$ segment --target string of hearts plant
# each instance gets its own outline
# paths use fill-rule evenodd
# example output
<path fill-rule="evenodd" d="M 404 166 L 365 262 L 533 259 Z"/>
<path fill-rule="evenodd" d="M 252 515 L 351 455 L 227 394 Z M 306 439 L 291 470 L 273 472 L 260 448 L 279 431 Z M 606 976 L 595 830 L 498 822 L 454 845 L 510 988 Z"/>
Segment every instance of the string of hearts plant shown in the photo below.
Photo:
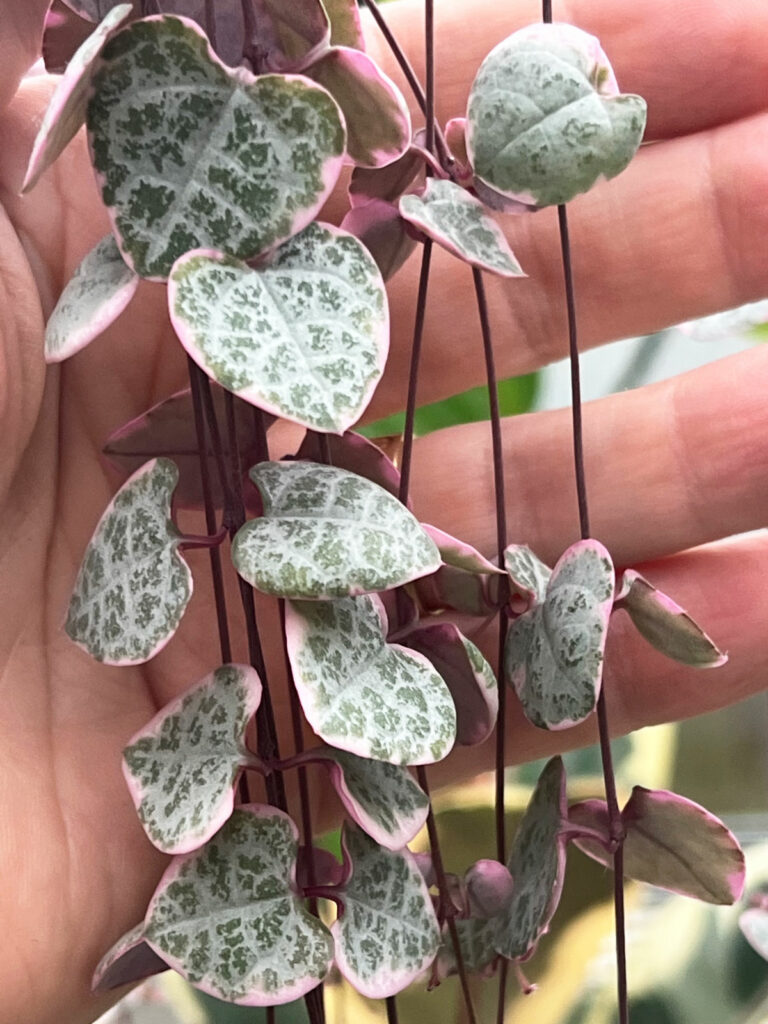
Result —
<path fill-rule="evenodd" d="M 620 809 L 613 777 L 602 667 L 610 617 L 623 611 L 654 647 L 694 668 L 720 665 L 725 657 L 685 612 L 632 569 L 616 575 L 608 550 L 590 535 L 581 441 L 578 349 L 565 203 L 626 167 L 643 138 L 645 103 L 621 92 L 597 40 L 571 25 L 551 24 L 551 13 L 497 45 L 478 69 L 465 117 L 435 124 L 433 4 L 425 0 L 426 84 L 421 86 L 374 2 L 368 4 L 424 111 L 425 127 L 413 133 L 408 107 L 395 86 L 366 54 L 354 0 L 228 0 L 131 6 L 103 0 L 66 0 L 71 10 L 98 26 L 70 58 L 36 139 L 24 187 L 30 188 L 84 124 L 112 232 L 84 258 L 47 323 L 46 358 L 61 362 L 98 337 L 132 299 L 140 278 L 167 285 L 169 318 L 188 357 L 190 385 L 115 432 L 104 449 L 127 478 L 96 527 L 74 587 L 65 628 L 73 641 L 106 665 L 144 664 L 172 639 L 191 597 L 194 582 L 183 551 L 209 547 L 221 658 L 128 742 L 122 767 L 142 825 L 153 845 L 173 857 L 141 922 L 114 945 L 95 970 L 94 987 L 103 991 L 172 968 L 203 990 L 231 1002 L 272 1007 L 305 995 L 312 1023 L 324 1020 L 322 984 L 333 964 L 364 995 L 386 999 L 389 1020 L 397 1019 L 396 993 L 427 971 L 433 983 L 458 972 L 471 1021 L 476 1021 L 466 976 L 500 970 L 499 1021 L 503 1020 L 505 972 L 530 958 L 558 905 L 568 841 L 615 870 L 619 1020 L 629 1021 L 623 930 L 623 879 L 635 878 L 717 904 L 740 896 L 745 862 L 733 835 L 704 809 L 674 794 L 637 787 Z M 524 274 L 493 213 L 528 215 L 551 205 L 558 209 L 570 330 L 576 479 L 582 538 L 551 568 L 507 536 L 499 411 L 484 273 L 515 279 Z M 419 362 L 432 252 L 435 243 L 467 263 L 475 284 L 491 406 L 498 544 L 495 560 L 414 517 L 408 503 Z M 504 831 L 505 689 L 476 645 L 451 620 L 453 612 L 476 618 L 477 630 L 499 617 L 499 666 L 531 722 L 543 729 L 565 729 L 598 712 L 607 799 L 567 806 L 563 762 L 556 756 L 545 767 L 508 851 Z M 482 743 L 496 729 L 497 857 L 472 864 L 461 879 L 445 873 L 430 805 L 426 766 L 448 756 L 454 744 Z M 423 252 L 400 469 L 352 428 L 364 413 L 386 363 L 390 322 L 384 283 L 420 244 Z M 296 750 L 280 752 L 253 588 L 280 601 Z M 307 772 L 324 768 L 344 807 L 343 863 L 314 846 Z M 233 663 L 221 546 L 228 540 L 239 589 L 250 664 Z M 346 162 L 353 164 L 349 213 L 339 228 L 315 220 Z M 292 458 L 270 460 L 268 430 L 278 418 L 305 427 L 306 437 Z M 207 535 L 187 536 L 176 526 L 177 509 L 204 510 Z M 416 858 L 406 846 L 426 823 L 432 852 Z M 299 771 L 299 806 L 289 808 L 282 776 Z M 337 904 L 330 928 L 317 915 L 318 898 Z M 320 741 L 305 750 L 302 715 Z M 268 802 L 251 800 L 260 775 Z"/>

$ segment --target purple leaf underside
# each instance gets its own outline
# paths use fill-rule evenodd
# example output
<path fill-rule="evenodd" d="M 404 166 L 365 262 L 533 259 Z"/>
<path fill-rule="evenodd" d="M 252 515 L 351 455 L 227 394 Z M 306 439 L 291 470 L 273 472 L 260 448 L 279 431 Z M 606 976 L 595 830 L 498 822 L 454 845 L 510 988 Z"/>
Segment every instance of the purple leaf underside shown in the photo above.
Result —
<path fill-rule="evenodd" d="M 400 480 L 400 473 L 387 455 L 373 442 L 361 435 L 349 430 L 341 435 L 330 434 L 326 438 L 332 465 L 368 479 L 397 497 L 399 492 Z M 295 456 L 296 460 L 307 460 L 322 462 L 322 451 L 316 434 L 308 432 Z"/>
<path fill-rule="evenodd" d="M 263 56 L 265 68 L 270 71 L 287 72 L 303 70 L 330 45 L 330 24 L 322 0 L 291 0 L 290 4 L 281 0 L 248 0 L 254 20 L 255 37 L 251 42 Z"/>
<path fill-rule="evenodd" d="M 346 214 L 341 223 L 341 227 L 359 239 L 371 254 L 385 281 L 389 281 L 405 263 L 418 244 L 408 230 L 405 222 L 395 207 L 386 201 L 373 199 L 363 204 L 355 206 Z"/>
<path fill-rule="evenodd" d="M 376 199 L 392 204 L 412 187 L 423 188 L 425 181 L 425 164 L 423 152 L 418 146 L 411 145 L 401 157 L 385 166 L 371 169 L 356 166 L 352 173 L 349 188 L 350 203 L 352 207 L 362 206 L 371 200 Z"/>
<path fill-rule="evenodd" d="M 140 981 L 169 969 L 169 965 L 148 945 L 143 936 L 144 926 L 143 922 L 121 937 L 118 941 L 104 956 L 95 970 L 91 985 L 93 992 L 103 992 Z"/>

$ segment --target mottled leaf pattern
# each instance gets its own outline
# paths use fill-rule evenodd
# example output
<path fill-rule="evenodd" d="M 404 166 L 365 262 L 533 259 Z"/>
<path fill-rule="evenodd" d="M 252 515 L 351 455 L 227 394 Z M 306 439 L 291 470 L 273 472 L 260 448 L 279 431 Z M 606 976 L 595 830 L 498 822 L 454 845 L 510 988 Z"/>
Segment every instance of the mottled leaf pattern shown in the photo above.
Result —
<path fill-rule="evenodd" d="M 344 154 L 345 134 L 338 107 L 326 91 L 303 78 L 266 75 L 254 79 L 245 69 L 227 69 L 212 52 L 204 34 L 188 20 L 167 16 L 135 22 L 105 45 L 87 116 L 94 163 L 121 247 L 140 276 L 164 280 L 178 256 L 196 247 L 212 247 L 241 258 L 252 257 L 301 230 L 312 220 L 336 182 Z"/>
<path fill-rule="evenodd" d="M 439 245 L 474 266 L 503 277 L 516 277 L 525 276 L 511 249 L 504 233 L 478 200 L 452 181 L 430 178 L 423 194 L 408 194 L 401 197 L 398 207 L 402 216 Z"/>
<path fill-rule="evenodd" d="M 310 725 L 327 743 L 360 756 L 400 764 L 432 763 L 446 756 L 455 740 L 456 718 L 454 705 L 445 683 L 423 655 L 386 643 L 387 623 L 383 605 L 378 597 L 369 596 L 324 602 L 290 602 L 286 610 L 286 639 L 297 690 Z"/>
<path fill-rule="evenodd" d="M 46 325 L 45 338 L 45 358 L 48 363 L 60 362 L 86 346 L 114 322 L 133 297 L 140 279 L 126 264 L 112 235 L 103 239 L 86 255 L 62 293 Z"/>
<path fill-rule="evenodd" d="M 246 726 L 256 712 L 261 698 L 261 683 L 255 671 L 247 666 L 226 665 L 219 668 L 163 709 L 146 727 L 133 736 L 123 754 L 123 771 L 141 822 L 150 840 L 163 852 L 171 854 L 187 853 L 203 845 L 231 815 L 234 805 L 234 786 L 240 770 L 249 757 L 245 742 Z"/>
<path fill-rule="evenodd" d="M 494 48 L 481 65 L 470 92 L 467 114 L 467 146 L 477 178 L 493 189 L 513 199 L 535 206 L 558 205 L 591 188 L 600 177 L 611 178 L 624 170 L 640 144 L 645 126 L 646 104 L 638 95 L 618 95 L 614 76 L 597 40 L 573 26 L 536 24 L 516 32 Z"/>
<path fill-rule="evenodd" d="M 235 536 L 231 557 L 239 574 L 259 590 L 279 596 L 303 599 L 330 598 L 388 589 L 438 569 L 440 553 L 409 511 L 388 492 L 362 477 L 335 467 L 296 462 L 260 464 L 251 470 L 251 478 L 263 496 L 264 516 L 246 523 Z"/>
<path fill-rule="evenodd" d="M 325 439 L 331 456 L 330 461 L 333 466 L 344 469 L 370 480 L 397 497 L 399 492 L 400 476 L 398 469 L 378 445 L 361 435 L 348 430 L 342 435 L 330 435 Z M 322 451 L 319 439 L 315 433 L 307 432 L 304 440 L 296 453 L 296 459 L 322 462 Z"/>
<path fill-rule="evenodd" d="M 168 965 L 144 940 L 144 923 L 142 922 L 118 940 L 103 957 L 97 966 L 93 976 L 91 987 L 94 992 L 101 992 L 139 981 L 168 969 Z"/>
<path fill-rule="evenodd" d="M 365 49 L 363 32 L 357 0 L 323 0 L 324 6 L 329 17 L 331 25 L 331 45 L 336 46 L 352 47 L 361 50 Z"/>
<path fill-rule="evenodd" d="M 117 665 L 140 664 L 148 660 L 168 642 L 177 628 L 192 594 L 192 578 L 188 566 L 178 552 L 180 536 L 170 518 L 171 498 L 178 479 L 178 470 L 168 459 L 156 459 L 147 463 L 124 484 L 105 512 L 86 550 L 70 604 L 65 627 L 69 636 L 99 661 Z"/>
<path fill-rule="evenodd" d="M 343 893 L 344 913 L 332 927 L 337 965 L 342 973 L 361 994 L 373 998 L 384 998 L 401 991 L 431 964 L 439 947 L 439 929 L 429 894 L 421 874 L 408 850 L 397 852 L 383 849 L 361 830 L 347 822 L 344 827 L 342 842 L 354 869 Z"/>
<path fill-rule="evenodd" d="M 315 223 L 279 248 L 269 266 L 254 271 L 238 260 L 203 251 L 189 253 L 175 264 L 169 283 L 169 307 L 175 330 L 191 357 L 218 383 L 256 406 L 316 430 L 341 433 L 357 420 L 368 404 L 385 366 L 389 342 L 389 314 L 384 284 L 374 260 L 357 238 L 337 228 Z"/>
<path fill-rule="evenodd" d="M 272 807 L 240 807 L 216 837 L 202 850 L 173 860 L 150 903 L 146 919 L 146 939 L 163 958 L 192 984 L 225 1001 L 256 1006 L 281 1004 L 298 998 L 317 985 L 328 971 L 332 956 L 332 940 L 326 928 L 306 910 L 292 888 L 298 847 L 296 828 L 288 816 Z"/>
<path fill-rule="evenodd" d="M 494 918 L 469 917 L 471 918 L 457 918 L 455 922 L 465 968 L 470 973 L 492 974 L 499 957 L 495 947 L 497 938 L 498 920 Z M 437 961 L 437 975 L 440 980 L 457 973 L 457 961 L 451 937 L 446 928 L 443 934 L 442 942 Z"/>
<path fill-rule="evenodd" d="M 575 544 L 565 552 L 552 573 L 543 603 L 535 605 L 510 624 L 505 649 L 505 670 L 507 678 L 514 687 L 530 721 L 541 728 L 556 729 L 566 728 L 584 719 L 594 710 L 600 691 L 604 648 L 614 591 L 614 570 L 609 554 L 598 541 L 588 540 Z"/>
<path fill-rule="evenodd" d="M 530 603 L 537 604 L 544 602 L 547 587 L 552 575 L 552 570 L 544 563 L 525 545 L 511 545 L 506 548 L 504 553 L 505 567 L 514 586 L 526 595 Z"/>
<path fill-rule="evenodd" d="M 87 103 L 94 70 L 100 52 L 109 36 L 125 19 L 132 10 L 131 4 L 124 3 L 113 7 L 94 31 L 76 51 L 59 81 L 42 121 L 35 140 L 22 187 L 22 193 L 30 190 L 45 170 L 57 159 L 85 122 Z"/>

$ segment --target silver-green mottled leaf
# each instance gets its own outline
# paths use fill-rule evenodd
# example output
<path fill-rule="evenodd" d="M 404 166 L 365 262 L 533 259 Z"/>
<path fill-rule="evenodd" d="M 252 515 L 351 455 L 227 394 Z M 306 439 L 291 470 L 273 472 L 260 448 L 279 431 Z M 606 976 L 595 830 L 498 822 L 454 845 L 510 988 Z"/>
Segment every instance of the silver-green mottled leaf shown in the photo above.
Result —
<path fill-rule="evenodd" d="M 272 462 L 253 467 L 250 475 L 263 497 L 264 516 L 246 523 L 235 537 L 231 556 L 238 573 L 256 588 L 269 594 L 296 599 L 336 598 L 389 589 L 435 571 L 440 564 L 440 552 L 409 511 L 387 491 L 363 477 L 338 468 L 318 464 Z"/>
<path fill-rule="evenodd" d="M 439 929 L 427 887 L 411 854 L 406 849 L 398 852 L 383 849 L 361 830 L 347 822 L 344 827 L 342 842 L 354 868 L 343 893 L 344 913 L 332 927 L 337 965 L 342 973 L 360 993 L 371 998 L 385 998 L 401 991 L 432 963 L 439 947 Z"/>
<path fill-rule="evenodd" d="M 296 828 L 287 815 L 271 807 L 246 806 L 235 811 L 228 823 L 202 850 L 175 859 L 162 879 L 147 911 L 145 937 L 154 949 L 187 980 L 215 997 L 234 1003 L 259 1006 L 285 1003 L 300 997 L 324 979 L 332 959 L 332 940 L 325 926 L 308 913 L 292 888 L 298 847 Z"/>
<path fill-rule="evenodd" d="M 381 761 L 364 758 L 348 752 L 328 747 L 319 749 L 316 753 L 328 762 L 334 785 L 348 813 L 360 827 L 380 845 L 392 850 L 399 850 L 412 840 L 426 821 L 430 801 L 405 767 Z"/>
<path fill-rule="evenodd" d="M 493 49 L 481 66 L 470 92 L 467 114 L 467 145 L 476 175 L 480 181 L 506 196 L 537 207 L 563 203 L 590 189 L 600 177 L 611 178 L 623 171 L 640 145 L 645 126 L 646 104 L 640 96 L 616 94 L 615 78 L 597 40 L 573 26 L 536 24 L 516 32 Z"/>
<path fill-rule="evenodd" d="M 549 729 L 567 728 L 584 719 L 594 710 L 600 692 L 604 649 L 614 592 L 614 570 L 608 551 L 596 540 L 584 540 L 570 547 L 560 559 L 551 576 L 543 603 L 535 605 L 510 623 L 505 650 L 505 674 L 520 699 L 527 717 L 536 726 Z"/>
<path fill-rule="evenodd" d="M 75 52 L 59 82 L 46 110 L 35 140 L 21 191 L 26 192 L 33 188 L 40 176 L 57 159 L 85 122 L 88 97 L 93 75 L 101 49 L 111 34 L 132 11 L 132 4 L 121 3 L 107 12 L 102 21 Z"/>
<path fill-rule="evenodd" d="M 498 918 L 471 918 L 456 918 L 455 923 L 465 969 L 470 972 L 492 975 L 499 957 L 496 949 Z M 440 981 L 458 972 L 456 956 L 451 936 L 446 928 L 443 933 L 441 946 L 438 954 L 436 972 Z"/>
<path fill-rule="evenodd" d="M 525 276 L 511 249 L 501 228 L 486 211 L 482 203 L 452 181 L 430 178 L 423 194 L 406 194 L 399 199 L 400 215 L 448 251 L 476 267 L 504 277 Z"/>
<path fill-rule="evenodd" d="M 286 610 L 286 640 L 295 683 L 306 717 L 319 736 L 332 745 L 363 757 L 399 764 L 431 763 L 445 757 L 454 743 L 456 732 L 456 712 L 447 686 L 423 655 L 386 642 L 387 624 L 383 603 L 376 595 L 330 601 L 290 602 Z"/>
<path fill-rule="evenodd" d="M 191 357 L 217 382 L 247 401 L 267 411 L 316 430 L 340 433 L 356 422 L 368 404 L 383 371 L 389 346 L 389 314 L 384 282 L 371 255 L 357 238 L 340 229 L 315 223 L 279 248 L 269 266 L 253 271 L 245 263 L 203 250 L 190 253 L 175 263 L 169 283 L 169 307 L 175 330 Z"/>
<path fill-rule="evenodd" d="M 245 742 L 246 727 L 258 708 L 261 697 L 261 683 L 255 671 L 247 666 L 224 664 L 162 710 L 145 728 L 132 737 L 123 754 L 123 771 L 141 822 L 150 840 L 163 852 L 171 854 L 187 853 L 201 846 L 217 832 L 233 812 L 235 783 L 241 768 L 249 757 Z"/>
<path fill-rule="evenodd" d="M 171 498 L 178 479 L 178 470 L 168 459 L 156 459 L 147 463 L 126 482 L 105 511 L 87 548 L 70 603 L 65 627 L 69 636 L 99 661 L 116 665 L 131 665 L 145 663 L 168 642 L 176 630 L 192 594 L 192 577 L 188 566 L 177 550 L 180 536 L 170 518 Z"/>
<path fill-rule="evenodd" d="M 531 603 L 542 603 L 546 593 L 546 589 L 552 575 L 552 570 L 544 563 L 526 545 L 510 545 L 505 550 L 504 555 L 505 567 L 513 584 L 525 593 Z"/>
<path fill-rule="evenodd" d="M 121 248 L 140 276 L 163 280 L 180 254 L 199 247 L 212 247 L 241 258 L 252 257 L 298 232 L 312 220 L 334 186 L 342 164 L 346 135 L 337 105 L 325 90 L 299 76 L 264 75 L 256 79 L 244 69 L 228 69 L 213 53 L 203 32 L 188 20 L 165 16 L 133 23 L 105 45 L 87 116 L 94 164 Z"/>
<path fill-rule="evenodd" d="M 138 286 L 139 278 L 125 262 L 111 233 L 99 242 L 85 257 L 62 293 L 46 325 L 45 338 L 45 358 L 48 363 L 60 362 L 86 346 L 114 322 L 133 297 Z"/>

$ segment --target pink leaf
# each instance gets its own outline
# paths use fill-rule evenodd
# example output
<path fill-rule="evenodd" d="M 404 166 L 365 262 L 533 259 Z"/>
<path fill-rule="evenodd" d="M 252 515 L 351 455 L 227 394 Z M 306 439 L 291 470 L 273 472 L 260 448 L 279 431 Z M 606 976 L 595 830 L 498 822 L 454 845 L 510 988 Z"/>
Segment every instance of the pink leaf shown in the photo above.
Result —
<path fill-rule="evenodd" d="M 316 887 L 329 888 L 338 888 L 345 884 L 348 874 L 348 867 L 344 864 L 340 864 L 334 855 L 329 851 L 319 847 L 310 848 L 303 846 L 299 848 L 296 869 L 296 884 L 299 890 L 303 890 Z"/>
<path fill-rule="evenodd" d="M 472 185 L 473 179 L 471 165 L 466 145 L 466 118 L 451 118 L 446 124 L 445 129 L 446 143 L 456 163 L 455 171 L 460 185 L 467 186 Z"/>
<path fill-rule="evenodd" d="M 118 940 L 97 965 L 91 984 L 93 992 L 102 992 L 139 981 L 169 969 L 169 965 L 152 949 L 143 938 L 144 926 L 142 922 Z"/>
<path fill-rule="evenodd" d="M 417 243 L 407 231 L 405 223 L 394 206 L 381 200 L 372 200 L 362 205 L 353 207 L 344 218 L 341 224 L 342 229 L 356 236 L 366 247 L 373 257 L 385 281 L 389 280 L 404 264 L 415 248 Z"/>
<path fill-rule="evenodd" d="M 507 867 L 496 860 L 484 859 L 478 861 L 469 868 L 464 879 L 472 916 L 482 918 L 491 918 L 500 912 L 511 900 L 514 886 L 514 881 Z"/>
<path fill-rule="evenodd" d="M 423 151 L 419 146 L 411 145 L 401 157 L 383 167 L 374 168 L 356 167 L 352 174 L 349 187 L 350 202 L 353 207 L 365 205 L 369 200 L 378 199 L 394 204 L 411 186 L 423 189 L 425 164 Z"/>
<path fill-rule="evenodd" d="M 470 545 L 434 526 L 422 523 L 422 527 L 432 538 L 438 547 L 445 564 L 459 568 L 471 573 L 504 575 L 505 572 Z"/>

